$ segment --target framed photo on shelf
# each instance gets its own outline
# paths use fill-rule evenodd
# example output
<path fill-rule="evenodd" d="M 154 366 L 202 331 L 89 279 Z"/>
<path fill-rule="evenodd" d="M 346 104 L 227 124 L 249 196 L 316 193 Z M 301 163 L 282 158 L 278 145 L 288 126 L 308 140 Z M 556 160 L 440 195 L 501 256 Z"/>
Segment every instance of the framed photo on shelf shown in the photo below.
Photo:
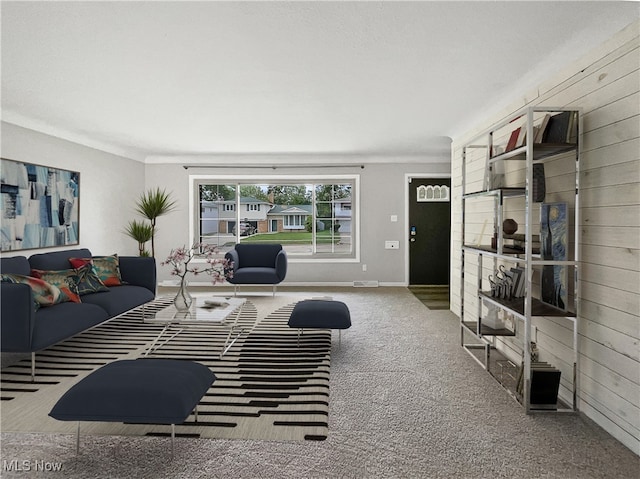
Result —
<path fill-rule="evenodd" d="M 543 260 L 567 261 L 567 237 L 568 233 L 567 212 L 567 203 L 542 203 L 541 208 L 540 234 L 541 238 L 541 255 Z M 567 310 L 567 267 L 562 265 L 543 265 L 541 284 L 541 301 L 564 310 Z"/>
<path fill-rule="evenodd" d="M 79 194 L 80 174 L 77 172 L 1 158 L 0 163 L 1 246 L 1 252 L 73 245 L 79 244 Z"/>

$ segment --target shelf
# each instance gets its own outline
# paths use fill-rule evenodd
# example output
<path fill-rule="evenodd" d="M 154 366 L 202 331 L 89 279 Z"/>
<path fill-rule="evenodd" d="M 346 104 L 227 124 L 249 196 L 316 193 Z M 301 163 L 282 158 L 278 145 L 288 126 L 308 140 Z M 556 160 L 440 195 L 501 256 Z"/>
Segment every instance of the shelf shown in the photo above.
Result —
<path fill-rule="evenodd" d="M 498 350 L 494 348 L 490 348 L 489 357 L 489 363 L 486 370 L 497 382 L 518 404 L 522 405 L 522 395 L 518 391 L 518 382 L 519 366 L 509 359 Z M 554 412 L 563 413 L 571 413 L 575 412 L 570 405 L 558 397 L 556 405 L 552 405 L 530 404 L 530 413 L 536 413 Z M 480 364 L 483 365 L 486 352 L 486 347 L 469 347 L 465 350 Z"/>
<path fill-rule="evenodd" d="M 501 188 L 476 192 L 463 195 L 463 199 L 475 198 L 476 197 L 498 196 L 502 196 L 503 198 L 514 197 L 523 197 L 525 194 L 525 188 L 514 187 L 512 188 Z"/>
<path fill-rule="evenodd" d="M 504 239 L 507 239 L 519 241 L 525 241 L 525 234 L 508 234 L 504 233 L 503 236 Z M 532 241 L 535 242 L 540 242 L 540 235 L 538 234 L 532 234 Z"/>
<path fill-rule="evenodd" d="M 480 335 L 485 336 L 515 336 L 515 332 L 509 329 L 505 328 L 498 329 L 494 329 L 484 324 L 482 324 Z M 472 333 L 477 335 L 477 322 L 463 322 L 462 324 Z"/>
<path fill-rule="evenodd" d="M 531 309 L 532 316 L 562 317 L 569 318 L 575 318 L 576 314 L 572 312 L 558 309 L 535 298 L 531 298 L 532 302 Z M 521 316 L 524 316 L 524 297 L 511 299 L 510 300 L 492 297 L 490 292 L 480 291 L 479 294 L 482 299 L 488 300 L 506 309 L 511 310 Z"/>
<path fill-rule="evenodd" d="M 475 251 L 479 253 L 487 253 L 491 255 L 497 256 L 501 256 L 497 251 L 497 249 L 489 246 L 483 245 L 475 246 L 477 245 L 464 245 L 463 248 L 467 250 Z M 524 255 L 525 251 L 521 249 L 505 246 L 503 246 L 503 250 L 502 255 Z M 539 248 L 532 248 L 532 254 L 539 255 L 540 251 Z M 512 260 L 514 259 L 507 256 L 505 259 Z"/>
<path fill-rule="evenodd" d="M 574 143 L 539 143 L 534 144 L 533 153 L 533 161 L 538 161 L 553 156 L 575 150 L 578 146 Z M 521 161 L 526 160 L 527 153 L 526 155 L 527 146 L 525 145 L 513 150 L 491 157 L 490 162 L 506 160 L 517 160 Z"/>
<path fill-rule="evenodd" d="M 463 277 L 460 283 L 461 346 L 525 408 L 527 414 L 535 412 L 573 412 L 577 411 L 578 317 L 576 313 L 558 308 L 533 297 L 536 288 L 531 284 L 535 272 L 541 274 L 552 266 L 573 268 L 574 292 L 574 306 L 570 306 L 575 312 L 579 299 L 578 270 L 580 266 L 579 249 L 576 245 L 580 244 L 577 185 L 580 172 L 581 147 L 580 143 L 581 109 L 535 107 L 524 108 L 497 123 L 483 133 L 488 149 L 467 157 L 466 148 L 477 147 L 478 139 L 462 148 L 462 183 L 461 268 Z M 572 260 L 543 259 L 541 254 L 542 234 L 534 230 L 541 221 L 543 211 L 533 195 L 541 183 L 545 179 L 545 193 L 555 201 L 574 205 L 573 242 L 567 237 L 565 249 L 574 248 Z M 521 362 L 520 354 L 532 353 L 532 339 L 537 343 L 541 359 L 556 357 L 558 347 L 544 334 L 539 342 L 536 328 L 553 322 L 573 330 L 573 376 L 565 379 L 565 387 L 573 397 L 570 406 L 554 399 L 553 388 L 557 390 L 560 371 L 554 368 L 541 369 L 529 361 Z M 488 286 L 486 274 L 502 266 L 523 268 L 529 275 L 517 276 L 519 298 L 507 299 L 495 298 L 481 288 Z M 484 311 L 488 308 L 520 321 L 511 325 L 518 333 L 506 328 L 494 329 L 485 324 Z M 561 182 L 556 171 L 550 172 L 554 181 L 547 182 L 541 166 L 556 159 L 567 168 Z M 504 234 L 503 225 L 512 208 L 518 213 L 518 223 L 522 222 L 520 234 Z M 485 244 L 463 244 L 483 221 L 482 233 L 474 239 Z M 568 284 L 561 287 L 554 276 L 548 287 L 558 290 L 569 299 Z M 533 143 L 532 131 L 537 137 L 559 142 Z M 480 184 L 481 153 L 484 153 L 484 177 Z M 488 222 L 492 222 L 491 239 L 484 235 Z M 524 131 L 528 133 L 524 145 L 513 148 L 514 144 L 521 143 Z M 464 281 L 467 270 L 475 281 Z M 472 287 L 472 294 L 464 294 L 468 285 Z M 568 216 L 565 221 L 569 232 L 571 228 Z M 507 145 L 510 151 L 498 152 L 502 148 Z M 504 187 L 489 189 L 489 185 L 499 185 Z M 499 326 L 503 325 L 487 320 L 488 324 Z M 570 174 L 572 165 L 575 175 Z"/>

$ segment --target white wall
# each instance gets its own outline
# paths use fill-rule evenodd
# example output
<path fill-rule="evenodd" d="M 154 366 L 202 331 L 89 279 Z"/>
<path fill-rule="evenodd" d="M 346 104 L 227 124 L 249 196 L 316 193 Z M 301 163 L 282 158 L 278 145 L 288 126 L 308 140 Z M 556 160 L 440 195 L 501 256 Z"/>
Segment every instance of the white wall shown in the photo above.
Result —
<path fill-rule="evenodd" d="M 3 158 L 61 168 L 80 172 L 80 206 L 79 247 L 87 247 L 96 255 L 117 253 L 121 255 L 133 254 L 137 256 L 137 243 L 122 233 L 129 220 L 135 218 L 134 205 L 144 188 L 144 165 L 138 162 L 3 122 L 1 126 L 2 139 L 1 146 L 1 154 Z M 18 251 L 3 253 L 4 256 L 29 255 L 41 252 L 60 250 L 68 247 Z"/>
<path fill-rule="evenodd" d="M 446 176 L 450 173 L 449 156 L 443 156 L 440 162 L 402 163 L 402 159 L 389 156 L 386 163 L 365 164 L 365 168 L 278 168 L 277 175 L 301 175 L 358 174 L 360 178 L 361 250 L 360 263 L 298 263 L 291 259 L 285 283 L 320 283 L 335 284 L 366 280 L 376 280 L 382 283 L 404 284 L 406 280 L 405 271 L 405 225 L 403 220 L 405 213 L 405 173 L 432 174 L 442 174 Z M 178 210 L 158 220 L 159 231 L 156 242 L 156 255 L 161 261 L 172 248 L 189 243 L 188 207 L 189 201 L 189 175 L 201 174 L 220 175 L 275 175 L 272 170 L 244 168 L 218 168 L 214 169 L 196 168 L 184 169 L 180 164 L 151 164 L 146 167 L 147 186 L 159 186 L 173 192 L 178 202 Z M 384 240 L 400 240 L 400 250 L 384 250 Z M 159 281 L 171 279 L 168 268 L 159 267 Z M 391 215 L 398 215 L 398 222 L 390 222 Z M 367 272 L 362 271 L 362 263 L 367 264 Z M 329 162 L 335 161 L 335 157 L 330 157 Z"/>
<path fill-rule="evenodd" d="M 80 247 L 87 247 L 95 254 L 137 255 L 137 244 L 122 232 L 129 220 L 139 218 L 134 211 L 136 201 L 147 188 L 165 188 L 177 201 L 176 211 L 158 219 L 156 243 L 156 256 L 159 263 L 173 247 L 189 243 L 189 174 L 249 175 L 260 176 L 265 175 L 265 169 L 235 168 L 210 169 L 200 168 L 185 169 L 181 164 L 145 164 L 10 124 L 2 121 L 2 157 L 14 160 L 46 165 L 80 172 Z M 291 262 L 286 282 L 301 284 L 337 284 L 363 280 L 374 280 L 388 284 L 404 284 L 406 279 L 405 264 L 405 174 L 429 175 L 450 173 L 450 159 L 444 149 L 438 148 L 438 152 L 432 154 L 422 162 L 391 156 L 368 163 L 364 159 L 365 168 L 340 169 L 340 159 L 330 155 L 323 159 L 329 164 L 336 164 L 336 169 L 318 168 L 277 168 L 278 175 L 299 175 L 354 174 L 360 175 L 360 211 L 361 217 L 360 262 L 344 263 L 301 263 Z M 4 253 L 5 257 L 66 249 L 62 247 Z M 384 250 L 384 240 L 400 240 L 400 250 Z M 158 281 L 171 279 L 168 269 L 158 265 Z M 391 215 L 398 215 L 398 222 L 390 222 Z M 321 156 L 312 160 L 322 165 L 323 160 Z M 367 272 L 362 271 L 362 263 L 367 264 Z"/>
<path fill-rule="evenodd" d="M 523 93 L 521 100 L 498 114 L 490 115 L 472 131 L 455 137 L 452 148 L 453 216 L 452 285 L 452 311 L 460 313 L 460 292 L 461 200 L 461 146 L 469 139 L 526 105 L 582 108 L 584 116 L 580 186 L 582 249 L 581 273 L 582 297 L 580 304 L 582 316 L 579 325 L 579 366 L 578 381 L 579 409 L 635 452 L 640 455 L 640 269 L 640 79 L 639 29 L 640 22 L 636 21 L 603 45 L 532 91 Z M 539 324 L 538 341 L 555 341 L 554 334 L 565 334 L 552 321 Z"/>

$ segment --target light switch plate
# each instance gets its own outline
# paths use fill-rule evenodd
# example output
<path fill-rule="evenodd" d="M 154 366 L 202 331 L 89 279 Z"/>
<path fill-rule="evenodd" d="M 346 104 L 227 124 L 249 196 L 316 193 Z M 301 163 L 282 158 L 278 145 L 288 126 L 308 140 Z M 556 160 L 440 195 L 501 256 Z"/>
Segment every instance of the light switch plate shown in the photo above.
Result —
<path fill-rule="evenodd" d="M 385 241 L 385 249 L 399 249 L 399 241 Z"/>

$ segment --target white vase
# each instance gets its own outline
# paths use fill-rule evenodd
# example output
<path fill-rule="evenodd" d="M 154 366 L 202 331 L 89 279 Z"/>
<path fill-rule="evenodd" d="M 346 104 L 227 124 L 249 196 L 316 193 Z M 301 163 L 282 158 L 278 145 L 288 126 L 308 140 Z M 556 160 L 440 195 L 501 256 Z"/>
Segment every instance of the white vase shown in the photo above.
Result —
<path fill-rule="evenodd" d="M 182 312 L 189 311 L 190 307 L 193 302 L 193 298 L 190 294 L 188 290 L 188 283 L 185 278 L 182 278 L 178 291 L 174 299 L 174 305 L 177 311 Z"/>

